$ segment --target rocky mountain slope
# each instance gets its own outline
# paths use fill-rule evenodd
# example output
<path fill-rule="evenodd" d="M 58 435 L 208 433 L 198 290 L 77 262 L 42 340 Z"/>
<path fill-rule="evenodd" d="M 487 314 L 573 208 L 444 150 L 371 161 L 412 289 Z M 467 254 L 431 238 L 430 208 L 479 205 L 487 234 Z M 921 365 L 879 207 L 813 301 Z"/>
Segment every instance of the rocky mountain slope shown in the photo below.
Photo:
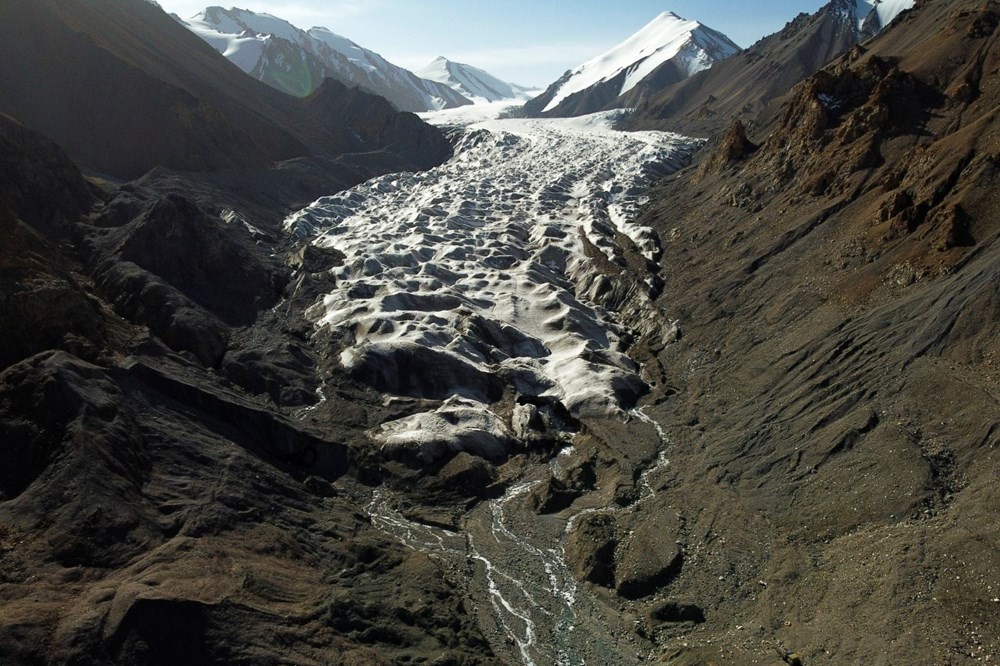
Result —
<path fill-rule="evenodd" d="M 610 108 L 624 108 L 619 99 L 656 72 L 655 81 L 658 88 L 682 80 L 727 58 L 740 49 L 725 36 L 695 21 L 687 21 L 670 12 L 664 12 L 618 46 L 568 72 L 542 94 L 524 105 L 523 114 L 530 117 L 565 117 L 582 115 Z"/>
<path fill-rule="evenodd" d="M 570 119 L 507 119 L 447 127 L 453 157 L 427 171 L 380 175 L 389 153 L 297 158 L 266 168 L 188 172 L 157 168 L 122 186 L 83 175 L 60 146 L 0 114 L 0 511 L 0 662 L 13 664 L 338 663 L 972 664 L 994 662 L 1000 652 L 1000 519 L 997 515 L 1000 430 L 1000 218 L 997 207 L 1000 2 L 923 0 L 881 34 L 807 77 L 747 124 L 735 122 L 712 144 L 671 134 L 613 132 L 614 112 Z M 314 131 L 321 117 L 368 118 L 355 142 L 406 142 L 419 154 L 438 147 L 441 134 L 333 80 L 294 106 Z M 172 59 L 196 56 L 238 71 L 197 39 L 192 54 L 165 41 L 135 63 L 190 78 Z M 93 12 L 115 7 L 144 16 L 146 1 L 93 0 Z M 64 2 L 78 21 L 96 15 Z M 324 185 L 327 197 L 301 199 Z"/>
<path fill-rule="evenodd" d="M 227 169 L 262 169 L 294 158 L 333 157 L 349 153 L 382 153 L 383 171 L 432 165 L 446 158 L 450 149 L 437 130 L 414 123 L 406 135 L 383 136 L 384 141 L 358 140 L 359 133 L 372 135 L 364 119 L 356 116 L 350 125 L 333 116 L 319 117 L 308 113 L 309 103 L 283 94 L 247 76 L 152 3 L 131 0 L 11 1 L 0 5 L 0 34 L 7 56 L 0 60 L 0 110 L 57 141 L 83 167 L 117 178 L 137 178 L 156 166 L 185 171 L 215 171 Z M 384 115 L 376 109 L 389 103 L 372 95 L 369 102 L 375 116 Z M 364 169 L 380 160 L 364 157 Z M 421 144 L 421 150 L 410 149 L 414 142 Z"/>
<path fill-rule="evenodd" d="M 479 102 L 494 102 L 505 100 L 528 99 L 530 88 L 502 81 L 484 70 L 468 65 L 451 61 L 443 57 L 439 57 L 417 72 L 420 77 L 447 85 L 468 99 Z"/>
<path fill-rule="evenodd" d="M 685 80 L 658 86 L 656 74 L 649 77 L 650 85 L 640 86 L 625 95 L 621 106 L 635 108 L 635 114 L 622 126 L 633 129 L 661 129 L 703 136 L 721 133 L 735 117 L 747 124 L 755 120 L 769 102 L 787 93 L 790 88 L 851 47 L 873 36 L 900 12 L 912 6 L 912 0 L 873 3 L 866 0 L 832 0 L 812 15 L 800 14 L 780 31 L 761 40 L 739 54 Z"/>
<path fill-rule="evenodd" d="M 133 183 L 111 193 L 90 185 L 57 146 L 8 118 L 0 115 L 0 220 L 5 240 L 0 255 L 0 360 L 0 456 L 0 657 L 4 663 L 192 663 L 223 662 L 373 663 L 442 657 L 461 663 L 497 663 L 461 596 L 425 555 L 408 550 L 373 526 L 352 494 L 362 465 L 351 462 L 350 442 L 370 408 L 380 413 L 379 398 L 328 377 L 330 396 L 322 410 L 323 428 L 291 408 L 311 399 L 316 386 L 301 383 L 317 360 L 293 335 L 253 333 L 244 328 L 277 303 L 292 278 L 263 233 L 205 212 L 190 200 Z"/>
<path fill-rule="evenodd" d="M 995 3 L 926 0 L 877 39 L 850 52 L 792 90 L 776 115 L 748 138 L 735 126 L 705 160 L 660 187 L 644 219 L 664 237 L 662 306 L 680 319 L 684 338 L 659 357 L 670 385 L 659 410 L 673 442 L 663 507 L 683 524 L 685 564 L 666 585 L 671 600 L 698 605 L 706 621 L 685 637 L 685 648 L 665 648 L 673 663 L 765 660 L 773 647 L 797 653 L 802 663 L 982 663 L 997 656 L 1000 528 L 996 514 L 1000 402 L 996 350 L 1000 349 L 1000 218 L 995 204 L 1000 6 Z"/>
<path fill-rule="evenodd" d="M 251 76 L 291 95 L 306 96 L 315 91 L 325 78 L 333 78 L 350 87 L 356 86 L 387 99 L 399 110 L 417 112 L 459 107 L 471 103 L 461 93 L 434 80 L 428 80 L 386 61 L 382 56 L 322 27 L 303 30 L 280 18 L 243 9 L 212 6 L 188 20 L 177 19 L 184 25 Z"/>

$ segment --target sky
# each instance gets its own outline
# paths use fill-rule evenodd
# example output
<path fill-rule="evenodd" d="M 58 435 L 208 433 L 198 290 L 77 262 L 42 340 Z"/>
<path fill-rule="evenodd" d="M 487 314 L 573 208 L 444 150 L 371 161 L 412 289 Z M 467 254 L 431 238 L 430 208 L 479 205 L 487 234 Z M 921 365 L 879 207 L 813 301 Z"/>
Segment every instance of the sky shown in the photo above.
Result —
<path fill-rule="evenodd" d="M 776 31 L 800 12 L 814 12 L 828 0 L 620 0 L 614 3 L 603 0 L 229 0 L 244 9 L 272 14 L 303 28 L 323 26 L 411 70 L 420 68 L 438 56 L 479 67 L 508 82 L 544 88 L 560 77 L 562 73 L 614 47 L 665 10 L 723 32 L 743 48 Z M 212 0 L 157 0 L 164 9 L 186 19 L 204 9 Z"/>

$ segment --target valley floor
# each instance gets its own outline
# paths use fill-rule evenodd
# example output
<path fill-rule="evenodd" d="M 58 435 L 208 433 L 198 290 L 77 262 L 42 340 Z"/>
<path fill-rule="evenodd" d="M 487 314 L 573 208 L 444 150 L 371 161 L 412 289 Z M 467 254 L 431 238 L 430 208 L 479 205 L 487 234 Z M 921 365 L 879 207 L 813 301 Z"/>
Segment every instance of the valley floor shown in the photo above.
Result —
<path fill-rule="evenodd" d="M 652 305 L 657 292 L 650 267 L 661 250 L 657 234 L 634 223 L 651 180 L 684 166 L 699 142 L 664 132 L 620 133 L 609 127 L 621 114 L 616 112 L 567 120 L 484 119 L 502 107 L 424 115 L 449 126 L 457 153 L 447 164 L 427 172 L 386 176 L 318 201 L 286 219 L 285 230 L 343 258 L 332 273 L 335 285 L 305 311 L 319 331 L 329 330 L 340 362 L 349 373 L 390 396 L 404 414 L 371 430 L 370 440 L 385 456 L 433 467 L 470 454 L 499 463 L 514 457 L 503 469 L 509 488 L 444 529 L 400 516 L 389 496 L 380 493 L 368 508 L 374 524 L 463 573 L 495 652 L 528 664 L 575 664 L 644 659 L 652 644 L 635 636 L 626 619 L 577 581 L 566 562 L 565 545 L 580 519 L 604 517 L 617 511 L 639 512 L 665 457 L 666 438 L 655 435 L 655 423 L 633 408 L 648 389 L 641 366 L 627 354 L 640 340 L 662 346 L 675 332 L 665 313 Z M 607 442 L 631 475 L 635 497 L 617 504 L 604 488 L 578 503 L 536 515 L 531 507 L 573 471 L 593 463 L 573 446 L 586 422 L 591 420 L 620 422 L 619 435 L 640 442 Z M 648 563 L 654 577 L 671 565 L 677 549 L 671 540 L 668 561 Z"/>

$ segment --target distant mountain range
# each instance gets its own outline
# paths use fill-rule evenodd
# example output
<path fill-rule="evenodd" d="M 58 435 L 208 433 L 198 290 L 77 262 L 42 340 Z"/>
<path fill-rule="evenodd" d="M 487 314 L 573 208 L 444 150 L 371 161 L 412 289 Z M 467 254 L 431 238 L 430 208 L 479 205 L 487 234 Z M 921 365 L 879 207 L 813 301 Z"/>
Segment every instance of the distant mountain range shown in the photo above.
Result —
<path fill-rule="evenodd" d="M 398 114 L 384 99 L 328 80 L 312 101 L 292 98 L 246 76 L 153 3 L 116 0 L 22 0 L 0 4 L 0 40 L 8 57 L 0 58 L 0 111 L 54 139 L 83 167 L 116 178 L 137 178 L 157 166 L 189 172 L 264 167 L 292 159 L 351 154 L 377 154 L 382 162 L 376 170 L 397 170 L 406 166 L 425 167 L 445 159 L 451 151 L 440 133 L 409 116 Z M 320 115 L 315 109 L 341 105 L 344 113 Z"/>
<path fill-rule="evenodd" d="M 438 57 L 425 67 L 417 71 L 418 76 L 447 86 L 471 100 L 479 102 L 495 102 L 507 99 L 529 99 L 538 92 L 528 87 L 502 81 L 484 70 L 465 64 L 453 62 L 444 57 Z"/>
<path fill-rule="evenodd" d="M 402 111 L 424 112 L 506 100 L 525 101 L 519 114 L 530 117 L 571 117 L 614 108 L 639 108 L 632 121 L 635 126 L 655 124 L 654 118 L 666 119 L 678 108 L 703 120 L 714 116 L 751 115 L 821 65 L 856 44 L 875 36 L 902 11 L 911 7 L 914 0 L 832 0 L 812 16 L 801 15 L 784 30 L 761 41 L 745 52 L 746 63 L 728 63 L 722 74 L 706 74 L 742 50 L 725 35 L 697 22 L 666 11 L 614 48 L 570 70 L 538 96 L 534 90 L 502 80 L 479 68 L 440 57 L 416 72 L 394 65 L 378 54 L 322 26 L 304 30 L 279 17 L 243 9 L 212 6 L 189 19 L 175 18 L 249 75 L 281 91 L 300 97 L 311 95 L 326 77 L 382 96 Z M 719 99 L 742 99 L 742 109 L 727 108 Z M 704 131 L 698 122 L 693 122 L 693 129 Z"/>
<path fill-rule="evenodd" d="M 770 100 L 787 91 L 791 86 L 852 46 L 875 36 L 903 11 L 914 6 L 914 0 L 833 0 L 812 15 L 801 14 L 782 31 L 763 39 L 737 58 L 732 57 L 742 50 L 726 36 L 698 22 L 686 20 L 671 12 L 664 12 L 621 44 L 573 69 L 524 106 L 523 115 L 534 117 L 561 117 L 582 115 L 606 109 L 639 107 L 639 122 L 632 125 L 652 126 L 651 118 L 672 119 L 682 108 L 689 120 L 682 126 L 659 123 L 659 128 L 702 132 L 709 126 L 716 130 L 733 115 L 753 116 Z"/>
<path fill-rule="evenodd" d="M 279 17 L 242 9 L 213 6 L 187 20 L 175 18 L 250 75 L 284 92 L 297 96 L 309 96 L 327 76 L 352 87 L 356 86 L 386 98 L 399 110 L 417 112 L 455 108 L 479 102 L 490 102 L 502 99 L 525 99 L 526 88 L 503 82 L 483 70 L 438 58 L 418 75 L 391 63 L 380 55 L 321 26 L 304 30 Z"/>
<path fill-rule="evenodd" d="M 311 94 L 327 76 L 350 86 L 356 86 L 386 98 L 400 110 L 416 112 L 458 107 L 472 103 L 446 85 L 419 78 L 411 72 L 387 61 L 382 56 L 328 30 L 320 27 L 303 30 L 278 17 L 236 8 L 229 9 L 213 6 L 182 23 L 253 77 L 289 94 L 304 96 Z"/>

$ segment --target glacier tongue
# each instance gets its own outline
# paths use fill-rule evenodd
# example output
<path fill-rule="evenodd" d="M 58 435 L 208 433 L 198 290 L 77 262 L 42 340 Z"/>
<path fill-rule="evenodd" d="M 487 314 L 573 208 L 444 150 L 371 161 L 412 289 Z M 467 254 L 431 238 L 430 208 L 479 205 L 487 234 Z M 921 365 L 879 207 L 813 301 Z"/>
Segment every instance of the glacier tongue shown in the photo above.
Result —
<path fill-rule="evenodd" d="M 612 417 L 631 407 L 645 389 L 636 364 L 625 354 L 624 332 L 616 314 L 601 307 L 596 296 L 608 287 L 593 262 L 597 250 L 614 262 L 624 235 L 648 255 L 658 250 L 655 234 L 632 223 L 653 173 L 672 171 L 686 163 L 694 141 L 666 133 L 622 133 L 609 129 L 614 113 L 566 120 L 491 120 L 464 127 L 450 162 L 429 172 L 388 175 L 318 201 L 287 219 L 285 229 L 319 246 L 337 249 L 347 257 L 343 266 L 334 270 L 337 287 L 308 311 L 317 327 L 336 327 L 349 343 L 339 352 L 343 365 L 357 377 L 385 393 L 446 401 L 435 413 L 390 423 L 371 433 L 373 440 L 391 449 L 409 445 L 423 459 L 436 459 L 463 447 L 461 432 L 472 451 L 490 458 L 526 426 L 495 406 L 504 398 L 550 405 L 560 403 L 575 416 Z"/>

